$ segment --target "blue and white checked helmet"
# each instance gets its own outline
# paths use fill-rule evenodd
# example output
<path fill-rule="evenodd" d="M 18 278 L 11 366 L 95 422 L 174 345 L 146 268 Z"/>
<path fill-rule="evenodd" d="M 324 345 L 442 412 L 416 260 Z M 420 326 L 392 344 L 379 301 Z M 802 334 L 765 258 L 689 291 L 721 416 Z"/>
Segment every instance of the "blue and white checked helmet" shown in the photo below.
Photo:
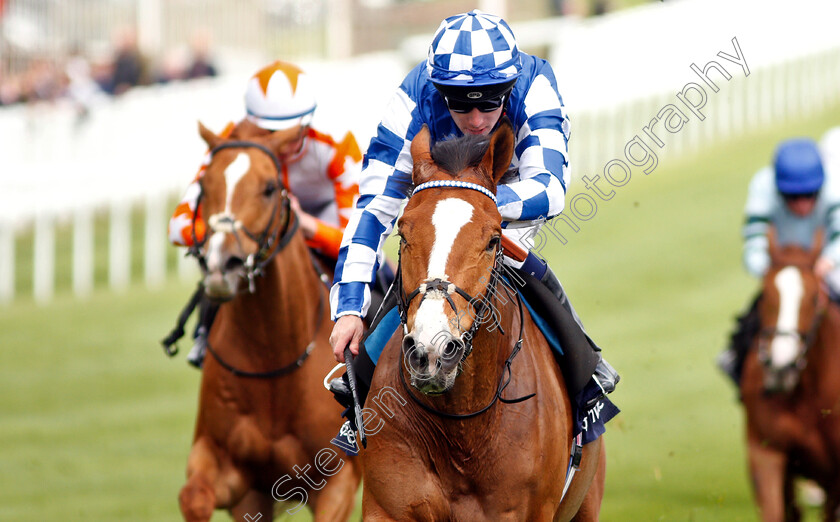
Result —
<path fill-rule="evenodd" d="M 798 195 L 815 193 L 819 191 L 823 184 L 825 175 L 819 151 L 816 143 L 811 138 L 794 138 L 785 141 L 778 146 L 774 163 L 776 185 L 780 193 L 784 195 Z"/>
<path fill-rule="evenodd" d="M 513 32 L 505 21 L 500 17 L 475 10 L 447 18 L 439 25 L 429 49 L 427 60 L 427 69 L 434 84 L 453 86 L 472 86 L 493 85 L 511 82 L 521 73 L 521 64 L 519 51 Z"/>

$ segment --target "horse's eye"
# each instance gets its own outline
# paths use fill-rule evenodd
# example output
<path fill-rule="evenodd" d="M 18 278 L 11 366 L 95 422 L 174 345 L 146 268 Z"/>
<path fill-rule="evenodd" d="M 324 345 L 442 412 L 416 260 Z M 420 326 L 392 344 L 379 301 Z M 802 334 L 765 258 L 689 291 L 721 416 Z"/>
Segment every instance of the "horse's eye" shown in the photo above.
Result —
<path fill-rule="evenodd" d="M 495 236 L 490 239 L 490 240 L 486 248 L 487 251 L 496 250 L 500 242 L 500 236 Z"/>
<path fill-rule="evenodd" d="M 266 186 L 263 192 L 263 196 L 267 197 L 271 197 L 277 190 L 277 186 L 274 182 L 269 182 Z"/>

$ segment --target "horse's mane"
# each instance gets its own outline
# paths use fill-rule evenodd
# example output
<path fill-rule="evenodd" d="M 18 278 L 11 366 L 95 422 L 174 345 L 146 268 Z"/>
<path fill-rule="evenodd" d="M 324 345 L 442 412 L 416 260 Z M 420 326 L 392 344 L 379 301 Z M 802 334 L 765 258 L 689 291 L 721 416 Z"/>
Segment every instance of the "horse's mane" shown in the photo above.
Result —
<path fill-rule="evenodd" d="M 478 165 L 489 147 L 490 137 L 482 135 L 465 135 L 461 137 L 450 137 L 434 144 L 431 150 L 432 159 L 439 167 L 454 176 L 466 168 Z"/>

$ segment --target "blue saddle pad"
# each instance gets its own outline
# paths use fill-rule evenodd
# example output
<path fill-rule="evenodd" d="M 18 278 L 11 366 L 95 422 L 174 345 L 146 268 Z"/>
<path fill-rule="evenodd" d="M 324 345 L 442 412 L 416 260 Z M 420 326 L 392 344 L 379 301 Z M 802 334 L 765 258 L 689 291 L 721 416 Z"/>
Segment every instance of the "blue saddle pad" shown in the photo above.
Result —
<path fill-rule="evenodd" d="M 596 382 L 591 379 L 588 383 L 571 402 L 574 410 L 575 425 L 574 436 L 583 433 L 583 444 L 596 440 L 605 431 L 605 424 L 621 411 L 605 396 L 587 408 L 586 404 L 602 393 Z M 370 332 L 364 341 L 364 347 L 372 361 L 376 365 L 386 344 L 401 325 L 397 306 L 387 312 L 374 330 Z M 564 355 L 557 334 L 544 318 L 522 297 L 522 301 L 530 313 L 534 321 L 554 351 L 562 356 Z"/>

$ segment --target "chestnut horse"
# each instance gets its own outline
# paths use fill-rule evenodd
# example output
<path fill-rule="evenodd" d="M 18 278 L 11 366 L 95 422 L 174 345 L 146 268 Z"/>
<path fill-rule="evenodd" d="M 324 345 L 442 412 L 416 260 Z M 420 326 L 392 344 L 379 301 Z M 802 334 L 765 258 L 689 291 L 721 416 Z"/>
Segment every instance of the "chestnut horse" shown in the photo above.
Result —
<path fill-rule="evenodd" d="M 208 521 L 216 508 L 227 508 L 235 520 L 271 519 L 275 500 L 288 500 L 309 505 L 316 521 L 346 520 L 352 512 L 360 478 L 358 463 L 340 458 L 329 444 L 341 425 L 340 407 L 322 388 L 321 379 L 334 363 L 328 339 L 331 328 L 327 290 L 314 266 L 282 182 L 276 151 L 298 137 L 296 129 L 238 141 L 220 138 L 199 124 L 200 134 L 211 150 L 209 163 L 201 180 L 201 206 L 208 225 L 207 238 L 196 254 L 202 267 L 205 295 L 222 303 L 208 338 L 208 356 L 204 364 L 194 439 L 187 466 L 188 479 L 179 496 L 181 511 L 187 521 Z"/>
<path fill-rule="evenodd" d="M 763 279 L 763 291 L 759 304 L 761 331 L 745 361 L 740 390 L 745 410 L 749 469 L 758 507 L 763 521 L 795 521 L 800 519 L 800 512 L 794 501 L 794 477 L 799 476 L 815 480 L 827 493 L 824 511 L 825 521 L 837 519 L 840 500 L 840 370 L 840 309 L 829 301 L 826 290 L 814 273 L 813 266 L 821 251 L 820 240 L 811 253 L 795 246 L 777 247 L 771 233 L 770 240 L 771 267 Z"/>
<path fill-rule="evenodd" d="M 467 137 L 440 143 L 432 159 L 429 130 L 424 126 L 411 143 L 415 189 L 398 224 L 401 241 L 397 285 L 403 327 L 390 339 L 377 364 L 370 391 L 374 405 L 387 395 L 401 403 L 392 416 L 372 429 L 363 456 L 364 469 L 363 511 L 365 520 L 564 520 L 597 521 L 603 494 L 606 461 L 602 437 L 584 446 L 580 469 L 563 495 L 573 447 L 572 411 L 563 376 L 546 340 L 501 272 L 501 217 L 495 202 L 496 185 L 511 163 L 514 139 L 512 127 L 506 118 L 491 137 Z"/>

